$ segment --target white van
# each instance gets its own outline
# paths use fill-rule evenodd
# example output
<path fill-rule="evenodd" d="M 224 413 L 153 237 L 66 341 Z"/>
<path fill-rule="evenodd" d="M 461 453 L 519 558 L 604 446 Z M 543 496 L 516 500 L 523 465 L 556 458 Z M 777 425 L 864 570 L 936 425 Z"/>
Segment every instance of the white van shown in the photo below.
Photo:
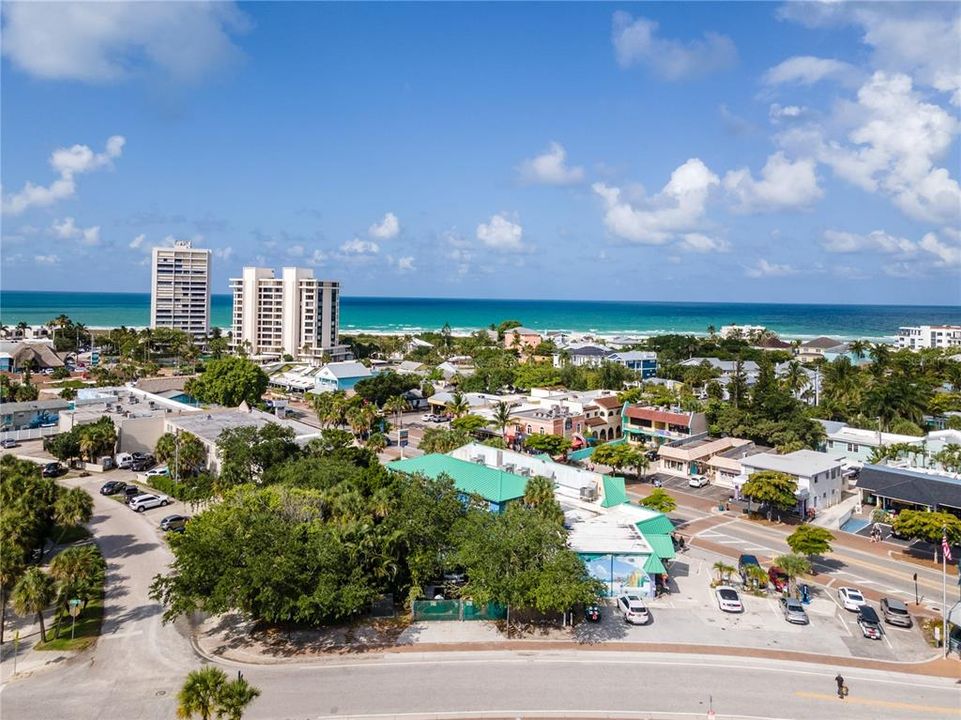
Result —
<path fill-rule="evenodd" d="M 120 453 L 115 456 L 116 466 L 121 469 L 130 469 L 131 465 L 133 461 L 133 456 L 129 453 Z"/>

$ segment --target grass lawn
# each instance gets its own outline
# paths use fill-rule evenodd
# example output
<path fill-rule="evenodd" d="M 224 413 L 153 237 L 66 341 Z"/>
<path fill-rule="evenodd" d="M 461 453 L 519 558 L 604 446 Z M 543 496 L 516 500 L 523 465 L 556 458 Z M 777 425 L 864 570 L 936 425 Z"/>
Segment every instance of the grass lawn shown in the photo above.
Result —
<path fill-rule="evenodd" d="M 71 630 L 72 618 L 68 615 L 63 618 L 58 635 L 54 637 L 53 628 L 49 626 L 47 635 L 49 641 L 37 643 L 34 649 L 42 651 L 81 651 L 93 645 L 100 634 L 103 616 L 103 601 L 102 596 L 90 601 L 87 607 L 77 618 L 73 640 L 71 637 Z"/>

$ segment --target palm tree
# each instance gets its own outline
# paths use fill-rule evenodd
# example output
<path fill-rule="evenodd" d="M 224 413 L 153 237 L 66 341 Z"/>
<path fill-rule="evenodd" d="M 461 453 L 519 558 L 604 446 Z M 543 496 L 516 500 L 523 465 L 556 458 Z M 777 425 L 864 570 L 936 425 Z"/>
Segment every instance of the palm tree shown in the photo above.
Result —
<path fill-rule="evenodd" d="M 466 414 L 470 411 L 470 406 L 464 395 L 459 392 L 454 392 L 451 398 L 451 401 L 447 404 L 447 408 L 454 418 L 458 418 Z"/>
<path fill-rule="evenodd" d="M 879 377 L 883 375 L 888 366 L 890 361 L 891 349 L 889 345 L 882 343 L 874 343 L 869 346 L 868 354 L 872 361 L 872 373 Z"/>
<path fill-rule="evenodd" d="M 227 720 L 241 720 L 245 709 L 251 702 L 262 693 L 259 689 L 251 685 L 241 676 L 237 679 L 227 683 L 223 688 L 220 694 L 219 701 L 218 717 Z"/>
<path fill-rule="evenodd" d="M 383 408 L 385 412 L 393 414 L 397 422 L 398 428 L 402 428 L 402 415 L 408 408 L 408 403 L 400 394 L 387 399 Z"/>
<path fill-rule="evenodd" d="M 31 614 L 36 614 L 40 629 L 42 643 L 47 641 L 43 612 L 53 601 L 55 596 L 55 585 L 53 579 L 37 567 L 30 567 L 20 578 L 13 589 L 11 600 L 16 613 L 25 617 Z"/>
<path fill-rule="evenodd" d="M 768 580 L 768 574 L 759 565 L 755 565 L 747 565 L 744 570 L 745 574 L 745 579 L 756 587 L 766 587 Z"/>
<path fill-rule="evenodd" d="M 849 350 L 859 360 L 864 358 L 870 344 L 865 341 L 859 339 L 851 342 L 849 345 Z"/>
<path fill-rule="evenodd" d="M 506 427 L 511 423 L 512 415 L 512 406 L 504 401 L 499 401 L 493 406 L 492 415 L 492 424 L 500 430 L 502 437 L 506 432 Z"/>
<path fill-rule="evenodd" d="M 725 582 L 729 580 L 731 575 L 735 572 L 736 568 L 722 561 L 716 561 L 712 567 L 714 571 L 718 573 L 718 581 Z"/>
<path fill-rule="evenodd" d="M 388 444 L 386 436 L 382 433 L 371 433 L 364 445 L 370 450 L 376 454 L 384 450 Z"/>
<path fill-rule="evenodd" d="M 538 475 L 530 478 L 526 485 L 523 500 L 525 505 L 529 507 L 535 508 L 554 501 L 554 485 L 553 481 L 546 477 Z"/>
<path fill-rule="evenodd" d="M 53 507 L 53 518 L 61 528 L 61 539 L 66 528 L 84 524 L 91 519 L 93 508 L 93 500 L 89 494 L 81 488 L 77 487 L 61 492 Z"/>
<path fill-rule="evenodd" d="M 10 540 L 5 537 L 4 546 L 4 555 L 0 567 L 0 646 L 2 644 L 9 593 L 23 574 L 26 568 L 23 558 L 16 553 L 10 545 Z"/>
<path fill-rule="evenodd" d="M 713 324 L 709 324 L 707 328 L 707 332 L 709 333 L 709 337 L 713 340 L 715 338 L 716 332 L 716 328 Z"/>
<path fill-rule="evenodd" d="M 185 720 L 196 717 L 202 720 L 210 720 L 219 709 L 221 696 L 227 681 L 226 674 L 218 668 L 210 666 L 189 672 L 186 680 L 177 697 L 178 701 L 177 716 Z"/>
<path fill-rule="evenodd" d="M 784 377 L 784 383 L 786 388 L 797 398 L 799 398 L 803 390 L 809 383 L 808 377 L 801 363 L 796 360 L 792 360 L 788 364 Z"/>

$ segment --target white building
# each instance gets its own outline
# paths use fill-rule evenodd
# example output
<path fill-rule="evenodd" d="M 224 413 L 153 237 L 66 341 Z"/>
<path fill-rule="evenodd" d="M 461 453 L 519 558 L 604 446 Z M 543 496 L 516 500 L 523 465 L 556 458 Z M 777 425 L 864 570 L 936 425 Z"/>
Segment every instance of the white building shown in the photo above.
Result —
<path fill-rule="evenodd" d="M 808 508 L 819 510 L 836 505 L 842 498 L 842 490 L 845 481 L 843 477 L 843 458 L 832 454 L 816 452 L 811 450 L 800 450 L 784 455 L 761 453 L 740 459 L 742 469 L 741 476 L 735 480 L 735 490 L 739 495 L 742 485 L 755 473 L 762 470 L 772 470 L 793 476 L 797 483 L 798 512 L 804 517 Z"/>
<path fill-rule="evenodd" d="M 233 293 L 232 344 L 235 349 L 242 349 L 255 358 L 280 358 L 287 355 L 299 360 L 318 364 L 326 354 L 332 360 L 340 360 L 349 356 L 346 347 L 339 345 L 339 282 L 314 279 L 312 270 L 304 268 L 284 267 L 279 278 L 270 268 L 244 267 L 242 277 L 229 280 Z"/>
<path fill-rule="evenodd" d="M 205 337 L 210 331 L 210 272 L 211 250 L 191 247 L 190 241 L 177 241 L 173 247 L 155 247 L 152 251 L 150 328 L 173 328 L 182 330 L 198 338 Z"/>
<path fill-rule="evenodd" d="M 722 338 L 736 337 L 747 338 L 754 334 L 766 332 L 767 327 L 758 325 L 741 325 L 734 324 L 721 327 L 718 333 Z"/>
<path fill-rule="evenodd" d="M 944 325 L 936 326 L 924 325 L 911 327 L 905 326 L 899 328 L 897 340 L 897 348 L 902 349 L 942 348 L 961 347 L 961 325 Z"/>

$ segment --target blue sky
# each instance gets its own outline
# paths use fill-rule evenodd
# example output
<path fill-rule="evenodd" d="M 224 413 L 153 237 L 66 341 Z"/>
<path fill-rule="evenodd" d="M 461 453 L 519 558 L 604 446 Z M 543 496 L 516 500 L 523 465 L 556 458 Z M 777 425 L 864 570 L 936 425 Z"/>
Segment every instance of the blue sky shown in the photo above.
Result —
<path fill-rule="evenodd" d="M 4 3 L 3 13 L 2 112 L 2 285 L 8 289 L 147 291 L 149 247 L 184 238 L 214 250 L 215 293 L 245 265 L 304 265 L 342 283 L 346 294 L 530 298 L 960 304 L 961 300 L 961 191 L 958 187 L 961 19 L 956 5 L 711 3 L 580 4 L 122 3 L 77 4 Z"/>

